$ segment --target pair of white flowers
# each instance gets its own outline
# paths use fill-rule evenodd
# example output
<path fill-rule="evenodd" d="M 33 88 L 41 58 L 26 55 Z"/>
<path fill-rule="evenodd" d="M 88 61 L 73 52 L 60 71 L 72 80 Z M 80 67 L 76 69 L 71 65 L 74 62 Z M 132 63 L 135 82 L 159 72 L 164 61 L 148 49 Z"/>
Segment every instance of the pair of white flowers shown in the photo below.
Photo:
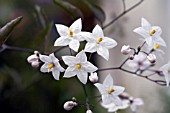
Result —
<path fill-rule="evenodd" d="M 84 51 L 87 52 L 93 53 L 96 52 L 101 56 L 107 60 L 109 59 L 109 53 L 108 49 L 110 49 L 116 46 L 117 44 L 117 42 L 111 38 L 105 37 L 102 28 L 98 25 L 96 25 L 92 32 L 93 33 L 80 31 L 82 30 L 82 23 L 81 19 L 77 19 L 70 27 L 64 26 L 66 25 L 56 24 L 56 26 L 57 30 L 60 36 L 56 41 L 55 40 L 54 46 L 65 46 L 69 45 L 70 48 L 76 52 L 78 52 L 79 47 L 81 42 L 85 40 L 87 41 Z"/>

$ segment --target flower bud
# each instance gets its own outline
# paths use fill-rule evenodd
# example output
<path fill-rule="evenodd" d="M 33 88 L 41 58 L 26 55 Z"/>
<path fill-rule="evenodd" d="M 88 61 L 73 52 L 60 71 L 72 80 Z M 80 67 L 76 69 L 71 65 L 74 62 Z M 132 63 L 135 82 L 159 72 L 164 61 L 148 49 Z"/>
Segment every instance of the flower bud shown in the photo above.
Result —
<path fill-rule="evenodd" d="M 98 77 L 96 72 L 92 73 L 91 74 L 89 77 L 89 80 L 94 83 L 96 83 L 98 81 Z"/>
<path fill-rule="evenodd" d="M 131 51 L 130 46 L 128 45 L 123 45 L 121 49 L 121 53 L 125 55 L 129 54 Z"/>
<path fill-rule="evenodd" d="M 34 61 L 31 63 L 32 67 L 37 68 L 39 67 L 39 63 L 38 60 L 36 61 Z"/>
<path fill-rule="evenodd" d="M 31 63 L 38 60 L 38 56 L 35 54 L 32 55 L 27 58 L 27 60 L 30 64 Z"/>
<path fill-rule="evenodd" d="M 151 63 L 155 63 L 156 61 L 156 56 L 153 54 L 149 54 L 147 57 L 147 58 Z"/>
<path fill-rule="evenodd" d="M 64 109 L 69 111 L 70 110 L 75 106 L 77 106 L 77 103 L 72 101 L 67 101 L 64 105 Z"/>
<path fill-rule="evenodd" d="M 90 110 L 87 110 L 86 113 L 94 113 Z"/>
<path fill-rule="evenodd" d="M 131 60 L 135 59 L 134 58 L 134 55 L 130 55 L 129 58 Z"/>

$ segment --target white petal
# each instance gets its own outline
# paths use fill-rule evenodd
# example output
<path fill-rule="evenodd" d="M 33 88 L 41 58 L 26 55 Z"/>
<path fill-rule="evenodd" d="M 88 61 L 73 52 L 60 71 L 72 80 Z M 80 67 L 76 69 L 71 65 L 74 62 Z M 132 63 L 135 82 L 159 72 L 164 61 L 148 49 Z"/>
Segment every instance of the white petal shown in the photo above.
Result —
<path fill-rule="evenodd" d="M 159 36 L 162 34 L 162 29 L 158 26 L 152 26 L 152 30 L 156 30 L 156 33 L 155 31 L 154 35 Z"/>
<path fill-rule="evenodd" d="M 107 105 L 112 103 L 112 101 L 110 97 L 110 95 L 106 94 L 107 95 L 102 95 L 102 99 L 104 105 L 105 103 Z"/>
<path fill-rule="evenodd" d="M 132 104 L 130 107 L 133 112 L 135 112 L 137 108 L 136 105 Z"/>
<path fill-rule="evenodd" d="M 69 28 L 66 26 L 59 24 L 55 24 L 55 25 L 60 36 L 68 36 L 69 32 Z"/>
<path fill-rule="evenodd" d="M 125 88 L 120 86 L 113 86 L 114 91 L 115 90 L 112 94 L 117 95 L 119 95 L 124 92 Z"/>
<path fill-rule="evenodd" d="M 65 46 L 69 45 L 69 44 L 71 40 L 69 37 L 65 36 L 60 36 L 62 37 L 57 38 L 54 44 L 54 46 Z"/>
<path fill-rule="evenodd" d="M 118 105 L 122 105 L 122 103 L 121 99 L 117 96 L 111 96 L 111 99 L 110 99 L 114 104 Z"/>
<path fill-rule="evenodd" d="M 63 77 L 68 78 L 75 76 L 77 73 L 75 69 L 71 67 L 68 67 L 65 72 Z"/>
<path fill-rule="evenodd" d="M 84 70 L 87 72 L 91 72 L 89 73 L 96 71 L 98 68 L 91 63 L 89 62 L 85 62 L 87 63 L 83 63 L 82 68 Z"/>
<path fill-rule="evenodd" d="M 53 77 L 57 80 L 59 80 L 60 71 L 56 69 L 53 69 L 52 72 Z"/>
<path fill-rule="evenodd" d="M 109 48 L 114 48 L 117 44 L 117 42 L 115 40 L 108 37 L 104 37 L 101 43 L 100 44 L 106 48 L 111 49 Z"/>
<path fill-rule="evenodd" d="M 96 38 L 100 38 L 104 37 L 103 31 L 101 27 L 98 25 L 96 25 L 92 32 L 94 34 L 98 37 Z"/>
<path fill-rule="evenodd" d="M 51 53 L 49 56 L 52 60 L 53 63 L 58 63 L 59 60 L 55 57 L 54 53 Z"/>
<path fill-rule="evenodd" d="M 152 37 L 147 37 L 145 40 L 147 45 L 151 47 L 153 47 L 157 44 L 153 41 Z"/>
<path fill-rule="evenodd" d="M 93 42 L 92 41 L 94 42 L 95 41 L 94 36 L 95 35 L 89 32 L 82 32 L 79 34 L 83 37 L 84 37 L 85 40 L 89 42 Z"/>
<path fill-rule="evenodd" d="M 151 27 L 151 24 L 144 18 L 142 18 L 141 21 L 141 25 L 145 30 L 150 31 Z"/>
<path fill-rule="evenodd" d="M 81 32 L 82 27 L 82 23 L 81 19 L 79 19 L 75 21 L 70 27 L 70 28 L 74 33 L 78 33 Z"/>
<path fill-rule="evenodd" d="M 144 104 L 143 100 L 141 98 L 138 98 L 134 99 L 134 104 L 138 105 L 139 106 Z"/>
<path fill-rule="evenodd" d="M 166 44 L 164 40 L 160 37 L 155 37 L 155 41 L 156 43 L 165 47 L 166 47 Z"/>
<path fill-rule="evenodd" d="M 103 95 L 108 93 L 107 92 L 103 84 L 97 83 L 93 84 L 98 88 L 99 92 Z"/>
<path fill-rule="evenodd" d="M 78 79 L 84 84 L 88 83 L 87 82 L 88 76 L 87 72 L 83 71 L 80 71 L 77 75 Z"/>
<path fill-rule="evenodd" d="M 83 50 L 79 52 L 76 56 L 77 59 L 82 63 L 83 62 L 87 62 L 87 57 L 84 51 Z"/>
<path fill-rule="evenodd" d="M 48 56 L 44 55 L 40 55 L 40 59 L 42 62 L 46 62 L 51 63 L 52 61 L 52 59 Z"/>
<path fill-rule="evenodd" d="M 145 38 L 149 37 L 150 36 L 149 33 L 145 32 L 147 31 L 141 27 L 139 27 L 133 30 L 133 31 L 138 34 L 144 37 Z"/>
<path fill-rule="evenodd" d="M 113 85 L 113 79 L 111 75 L 109 73 L 103 82 L 103 86 L 104 85 L 108 87 Z"/>
<path fill-rule="evenodd" d="M 96 43 L 93 43 L 87 42 L 85 46 L 85 47 L 84 51 L 92 53 L 97 51 L 96 47 Z"/>
<path fill-rule="evenodd" d="M 78 52 L 78 51 L 80 44 L 78 40 L 72 39 L 70 43 L 69 42 L 69 47 L 76 52 Z"/>
<path fill-rule="evenodd" d="M 109 59 L 109 53 L 108 49 L 104 48 L 106 47 L 99 46 L 97 49 L 97 53 L 101 56 L 107 60 Z"/>
<path fill-rule="evenodd" d="M 48 72 L 48 68 L 49 64 L 47 63 L 46 63 L 42 65 L 40 69 L 40 71 L 44 73 L 47 72 Z"/>
<path fill-rule="evenodd" d="M 27 58 L 27 60 L 30 64 L 31 63 L 38 60 L 38 56 L 35 54 L 31 55 Z"/>
<path fill-rule="evenodd" d="M 77 61 L 76 57 L 72 56 L 62 56 L 62 58 L 65 64 L 71 66 L 76 65 L 77 64 L 76 59 Z"/>

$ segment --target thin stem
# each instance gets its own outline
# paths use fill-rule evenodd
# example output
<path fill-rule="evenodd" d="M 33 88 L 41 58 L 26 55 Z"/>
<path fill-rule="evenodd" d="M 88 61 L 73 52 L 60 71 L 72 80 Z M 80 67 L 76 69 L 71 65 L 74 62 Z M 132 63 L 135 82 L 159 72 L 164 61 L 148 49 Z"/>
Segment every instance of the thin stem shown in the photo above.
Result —
<path fill-rule="evenodd" d="M 90 62 L 92 55 L 92 53 L 90 53 L 88 61 L 89 60 Z"/>
<path fill-rule="evenodd" d="M 111 21 L 102 28 L 105 29 L 115 22 L 120 18 L 125 15 L 125 14 L 129 12 L 141 4 L 144 0 L 140 0 L 140 1 L 128 9 L 124 11 Z"/>
<path fill-rule="evenodd" d="M 122 0 L 123 8 L 123 12 L 127 11 L 126 10 L 126 7 L 125 0 Z"/>
<path fill-rule="evenodd" d="M 82 84 L 83 88 L 86 98 L 86 106 L 88 110 L 90 109 L 89 100 L 89 99 L 86 88 L 84 84 Z"/>

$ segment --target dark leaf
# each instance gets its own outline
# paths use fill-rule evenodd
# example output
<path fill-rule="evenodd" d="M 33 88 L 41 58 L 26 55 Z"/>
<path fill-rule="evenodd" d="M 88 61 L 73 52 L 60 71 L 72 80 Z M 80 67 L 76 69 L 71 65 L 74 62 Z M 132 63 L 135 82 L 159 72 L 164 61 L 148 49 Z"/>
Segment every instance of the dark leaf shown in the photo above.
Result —
<path fill-rule="evenodd" d="M 21 21 L 23 17 L 17 17 L 17 18 L 9 22 L 4 26 L 0 29 L 0 46 L 6 42 L 4 41 L 6 41 L 13 30 Z"/>
<path fill-rule="evenodd" d="M 72 17 L 74 19 L 78 18 L 79 17 L 83 18 L 83 15 L 80 9 L 79 9 L 70 3 L 66 1 L 62 0 L 53 0 L 54 4 L 56 4 L 56 5 L 61 7 L 67 11 Z"/>

